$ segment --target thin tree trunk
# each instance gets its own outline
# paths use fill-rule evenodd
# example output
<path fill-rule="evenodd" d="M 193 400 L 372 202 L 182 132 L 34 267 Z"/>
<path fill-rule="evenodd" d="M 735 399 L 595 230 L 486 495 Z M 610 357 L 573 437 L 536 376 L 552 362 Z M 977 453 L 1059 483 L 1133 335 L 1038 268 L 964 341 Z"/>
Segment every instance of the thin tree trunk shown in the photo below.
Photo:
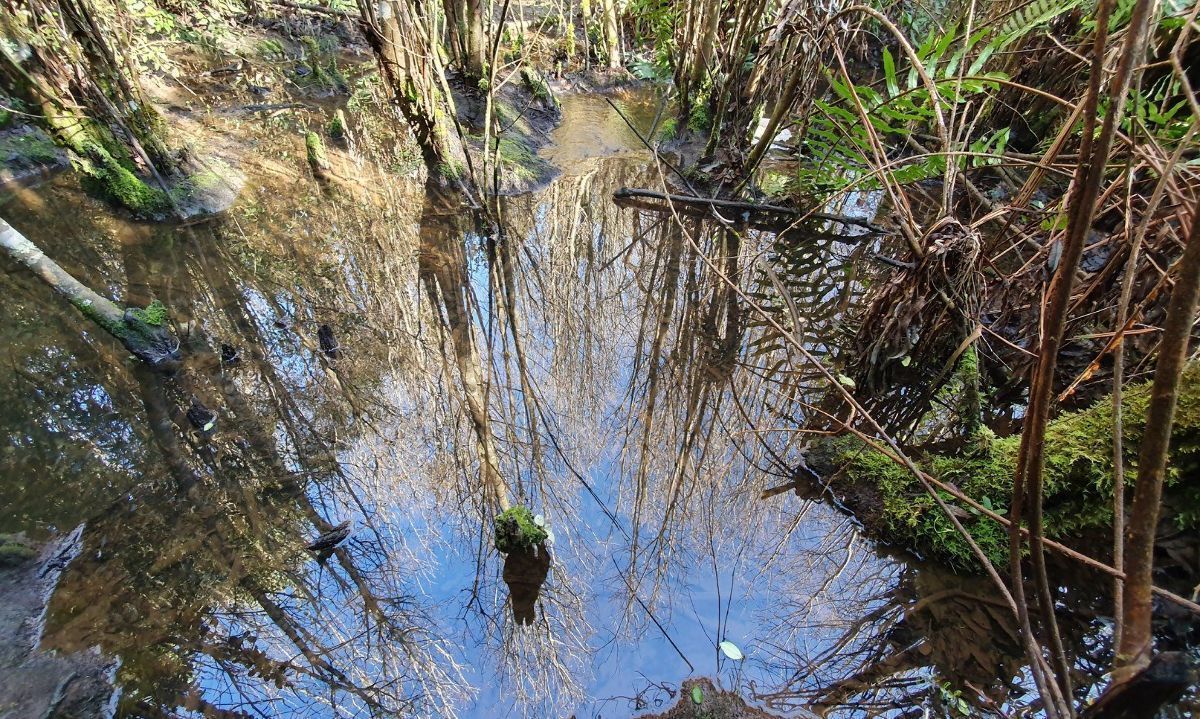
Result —
<path fill-rule="evenodd" d="M 1154 541 L 1157 527 L 1170 438 L 1180 381 L 1200 295 L 1200 206 L 1193 215 L 1184 255 L 1178 263 L 1176 282 L 1169 304 L 1155 372 L 1150 405 L 1139 451 L 1138 472 L 1125 540 L 1126 576 L 1123 597 L 1122 635 L 1116 658 L 1116 667 L 1136 670 L 1149 666 L 1151 646 L 1151 593 Z M 1127 670 L 1119 676 L 1128 677 Z"/>
<path fill-rule="evenodd" d="M 1142 57 L 1152 1 L 1138 0 L 1109 92 L 1114 99 L 1104 118 L 1101 131 L 1093 142 L 1092 137 L 1104 66 L 1105 30 L 1113 3 L 1109 0 L 1100 4 L 1089 89 L 1085 104 L 1084 142 L 1069 201 L 1069 221 L 1059 267 L 1048 289 L 1038 361 L 1031 384 L 1030 400 L 1019 453 L 1011 507 L 1012 517 L 1019 519 L 1024 508 L 1029 519 L 1030 553 L 1043 628 L 1048 636 L 1053 668 L 1065 706 L 1060 713 L 1072 713 L 1069 669 L 1059 635 L 1044 558 L 1042 502 L 1045 436 L 1053 390 L 1053 381 L 1076 272 L 1087 233 L 1090 229 L 1108 158 L 1117 130 L 1134 69 Z M 1030 626 L 1024 600 L 1020 523 L 1016 521 L 1010 529 L 1010 568 L 1023 631 Z M 1030 656 L 1031 663 L 1041 658 Z"/>
<path fill-rule="evenodd" d="M 601 0 L 603 19 L 603 31 L 606 47 L 608 67 L 613 69 L 622 67 L 622 60 L 620 48 L 620 41 L 618 15 L 616 0 Z"/>

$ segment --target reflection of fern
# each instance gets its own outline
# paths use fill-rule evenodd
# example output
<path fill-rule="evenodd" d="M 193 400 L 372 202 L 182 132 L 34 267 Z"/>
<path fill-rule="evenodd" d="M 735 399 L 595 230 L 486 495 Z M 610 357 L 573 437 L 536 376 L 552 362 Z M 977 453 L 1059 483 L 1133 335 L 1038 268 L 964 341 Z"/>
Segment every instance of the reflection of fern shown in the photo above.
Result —
<path fill-rule="evenodd" d="M 846 283 L 846 275 L 850 267 L 838 253 L 835 243 L 828 239 L 809 236 L 802 233 L 777 237 L 768 260 L 787 297 L 783 297 L 779 290 L 765 273 L 759 272 L 748 294 L 781 326 L 788 328 L 792 323 L 788 306 L 790 302 L 800 312 L 806 323 L 805 329 L 829 341 L 841 314 L 837 300 Z M 759 357 L 784 348 L 784 339 L 765 318 L 748 320 L 747 327 L 755 331 L 750 342 L 750 356 Z"/>

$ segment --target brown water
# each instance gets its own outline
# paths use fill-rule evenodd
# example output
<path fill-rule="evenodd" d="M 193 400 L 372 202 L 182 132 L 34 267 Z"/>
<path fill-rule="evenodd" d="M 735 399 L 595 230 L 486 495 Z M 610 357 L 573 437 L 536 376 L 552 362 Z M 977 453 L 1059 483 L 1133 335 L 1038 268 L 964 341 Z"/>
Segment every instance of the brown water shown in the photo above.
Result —
<path fill-rule="evenodd" d="M 599 97 L 569 97 L 550 157 L 565 171 L 548 189 L 503 201 L 499 234 L 487 233 L 471 214 L 417 184 L 341 158 L 341 173 L 356 180 L 325 191 L 310 180 L 294 139 L 263 134 L 242 163 L 250 181 L 238 206 L 222 219 L 189 228 L 131 223 L 81 193 L 70 175 L 4 198 L 0 213 L 79 279 L 126 303 L 166 302 L 184 342 L 187 366 L 171 379 L 149 373 L 34 279 L 6 266 L 0 385 L 0 530 L 45 535 L 86 523 L 84 550 L 52 596 L 44 647 L 65 650 L 99 649 L 120 658 L 120 717 L 623 716 L 669 704 L 684 677 L 703 674 L 780 714 L 899 715 L 916 711 L 957 717 L 962 696 L 973 713 L 1029 698 L 1012 625 L 982 583 L 879 549 L 831 505 L 790 492 L 761 499 L 764 490 L 786 484 L 804 438 L 792 431 L 822 392 L 818 378 L 786 372 L 783 344 L 714 274 L 702 251 L 833 363 L 839 359 L 839 317 L 860 291 L 857 246 L 756 232 L 740 234 L 614 205 L 610 194 L 620 186 L 658 187 L 658 173 L 624 124 Z M 554 534 L 553 561 L 529 625 L 514 622 L 479 478 L 479 441 L 457 355 L 472 345 L 499 466 L 512 495 L 544 516 Z M 1097 676 L 1103 623 L 1072 613 L 1066 627 L 1086 685 Z M 348 519 L 351 538 L 322 563 L 304 548 L 315 536 Z M 767 257 L 799 300 L 795 316 L 780 304 L 755 262 Z M 184 415 L 194 399 L 217 413 L 215 430 L 202 433 Z M 317 332 L 327 324 L 340 346 L 335 358 L 321 351 Z M 717 650 L 721 640 L 733 642 L 747 657 L 736 662 Z M 653 103 L 632 98 L 639 122 L 647 123 Z M 222 363 L 222 344 L 236 350 L 239 362 Z"/>

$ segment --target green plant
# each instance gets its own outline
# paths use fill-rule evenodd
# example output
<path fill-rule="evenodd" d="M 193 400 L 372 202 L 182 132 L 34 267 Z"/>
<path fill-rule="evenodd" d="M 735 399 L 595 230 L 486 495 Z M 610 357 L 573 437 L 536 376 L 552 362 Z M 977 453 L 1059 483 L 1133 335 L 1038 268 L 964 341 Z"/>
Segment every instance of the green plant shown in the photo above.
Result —
<path fill-rule="evenodd" d="M 496 548 L 501 552 L 506 554 L 519 549 L 528 549 L 543 544 L 549 536 L 543 524 L 539 524 L 530 510 L 523 506 L 515 506 L 501 513 L 494 519 L 494 531 Z"/>

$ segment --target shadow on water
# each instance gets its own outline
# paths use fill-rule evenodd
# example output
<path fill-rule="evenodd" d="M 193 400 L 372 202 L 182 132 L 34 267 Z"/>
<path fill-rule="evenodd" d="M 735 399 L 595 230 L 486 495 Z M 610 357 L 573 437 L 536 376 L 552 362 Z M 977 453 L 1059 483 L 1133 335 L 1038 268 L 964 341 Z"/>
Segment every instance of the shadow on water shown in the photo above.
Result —
<path fill-rule="evenodd" d="M 171 378 L 141 368 L 28 277 L 7 272 L 0 421 L 4 428 L 1 530 L 45 535 L 87 522 L 83 549 L 53 595 L 44 645 L 64 652 L 97 647 L 121 659 L 119 715 L 133 717 L 618 715 L 664 707 L 688 675 L 709 675 L 773 712 L 902 715 L 915 708 L 1001 707 L 1028 692 L 1013 628 L 986 586 L 881 550 L 860 535 L 853 520 L 819 500 L 790 495 L 762 501 L 762 491 L 790 481 L 805 438 L 792 431 L 825 397 L 818 377 L 791 371 L 783 341 L 720 276 L 731 278 L 787 329 L 800 328 L 811 350 L 840 363 L 841 315 L 861 290 L 862 246 L 802 235 L 736 230 L 613 204 L 615 188 L 656 184 L 645 157 L 626 150 L 585 159 L 544 191 L 503 200 L 496 230 L 433 192 L 371 173 L 331 194 L 263 165 L 237 209 L 212 223 L 182 228 L 128 224 L 84 196 L 67 176 L 4 201 L 4 216 L 85 283 L 128 302 L 164 301 L 185 343 L 186 365 Z M 500 557 L 490 535 L 498 493 L 544 516 L 553 547 Z M 1070 636 L 1083 673 L 1088 671 L 1102 625 L 1085 621 Z M 318 553 L 310 544 L 346 523 L 348 538 Z M 735 662 L 716 648 L 727 639 L 748 657 Z M 803 304 L 782 303 L 779 282 Z"/>

